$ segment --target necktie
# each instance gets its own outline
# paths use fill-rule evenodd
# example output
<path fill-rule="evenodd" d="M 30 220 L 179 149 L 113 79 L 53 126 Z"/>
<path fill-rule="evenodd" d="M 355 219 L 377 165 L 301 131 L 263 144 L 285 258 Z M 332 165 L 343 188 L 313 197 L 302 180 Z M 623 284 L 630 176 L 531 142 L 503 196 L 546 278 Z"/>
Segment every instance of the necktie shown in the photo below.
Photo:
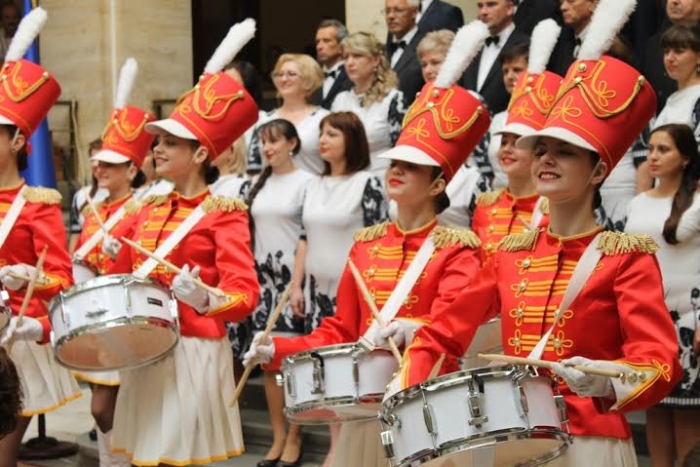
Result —
<path fill-rule="evenodd" d="M 328 71 L 329 72 L 324 72 L 324 78 L 329 78 L 335 79 L 337 76 L 338 72 L 337 68 L 336 70 Z"/>
<path fill-rule="evenodd" d="M 485 41 L 486 46 L 490 46 L 492 44 L 498 46 L 500 37 L 498 36 L 489 36 Z"/>
<path fill-rule="evenodd" d="M 575 45 L 573 53 L 573 57 L 576 58 L 577 58 L 581 47 L 581 44 L 582 42 L 580 37 L 576 37 L 575 40 Z"/>

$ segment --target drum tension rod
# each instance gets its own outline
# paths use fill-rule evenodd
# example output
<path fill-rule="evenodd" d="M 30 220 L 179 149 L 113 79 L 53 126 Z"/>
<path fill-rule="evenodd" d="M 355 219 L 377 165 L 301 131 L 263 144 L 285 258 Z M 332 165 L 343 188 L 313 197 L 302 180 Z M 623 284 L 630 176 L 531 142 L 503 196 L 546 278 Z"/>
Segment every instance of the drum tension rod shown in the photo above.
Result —
<path fill-rule="evenodd" d="M 479 428 L 483 425 L 481 424 L 488 422 L 488 415 L 483 415 L 483 411 L 481 405 L 481 397 L 484 392 L 484 380 L 477 374 L 473 372 L 467 380 L 468 396 L 468 404 L 471 417 L 468 421 L 469 425 Z"/>
<path fill-rule="evenodd" d="M 313 372 L 312 376 L 313 380 L 313 388 L 311 392 L 314 395 L 325 395 L 325 366 L 323 357 L 319 353 L 315 352 L 311 352 L 310 355 L 313 360 Z"/>

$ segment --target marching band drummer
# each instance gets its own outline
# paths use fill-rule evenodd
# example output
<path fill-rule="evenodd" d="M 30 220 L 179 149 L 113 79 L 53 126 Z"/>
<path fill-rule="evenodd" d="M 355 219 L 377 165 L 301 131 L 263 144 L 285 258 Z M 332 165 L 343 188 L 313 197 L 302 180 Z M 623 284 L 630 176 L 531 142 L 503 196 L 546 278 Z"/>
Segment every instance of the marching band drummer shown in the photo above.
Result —
<path fill-rule="evenodd" d="M 656 404 L 672 389 L 680 376 L 675 330 L 664 302 L 662 280 L 654 253 L 657 247 L 649 236 L 606 232 L 595 221 L 593 211 L 600 203 L 598 188 L 652 116 L 655 108 L 655 95 L 649 83 L 630 66 L 609 56 L 599 58 L 634 7 L 634 0 L 600 0 L 577 60 L 569 70 L 543 129 L 518 141 L 518 147 L 534 148 L 535 160 L 532 169 L 538 194 L 548 197 L 550 205 L 550 227 L 506 237 L 474 282 L 431 325 L 420 328 L 405 355 L 402 370 L 389 386 L 387 397 L 399 390 L 424 381 L 441 354 L 462 355 L 480 323 L 497 313 L 501 314 L 504 352 L 508 355 L 553 361 L 559 388 L 565 399 L 573 442 L 564 455 L 546 464 L 553 466 L 578 466 L 601 465 L 636 466 L 636 457 L 625 412 L 643 409 Z M 625 378 L 593 376 L 572 368 L 572 364 L 620 372 Z"/>
<path fill-rule="evenodd" d="M 144 248 L 183 269 L 177 275 L 135 249 L 122 247 L 111 272 L 132 272 L 137 277 L 146 276 L 171 287 L 178 301 L 180 339 L 173 352 L 159 361 L 144 367 L 120 372 L 121 383 L 115 411 L 112 450 L 125 453 L 135 466 L 204 464 L 240 455 L 244 449 L 238 408 L 229 406 L 234 393 L 232 354 L 227 338 L 225 321 L 238 321 L 249 315 L 257 305 L 259 288 L 250 247 L 248 217 L 245 204 L 236 198 L 209 195 L 208 185 L 214 182 L 219 172 L 210 164 L 256 121 L 258 114 L 254 100 L 239 83 L 221 70 L 255 33 L 253 19 L 233 26 L 208 63 L 197 85 L 184 96 L 169 118 L 147 124 L 146 131 L 156 134 L 157 142 L 154 151 L 157 175 L 172 180 L 175 188 L 170 194 L 148 197 L 140 213 L 132 239 Z M 223 295 L 211 294 L 198 284 L 198 279 L 222 291 Z"/>
<path fill-rule="evenodd" d="M 392 334 L 398 347 L 411 341 L 415 329 L 442 313 L 463 287 L 473 279 L 480 267 L 479 240 L 470 230 L 438 226 L 436 216 L 450 204 L 444 188 L 487 130 L 490 121 L 488 112 L 481 101 L 465 90 L 452 84 L 461 74 L 463 70 L 453 56 L 451 65 L 442 66 L 448 73 L 425 86 L 407 115 L 404 128 L 395 148 L 378 157 L 386 157 L 391 163 L 385 175 L 387 196 L 397 203 L 397 220 L 362 229 L 357 232 L 349 256 L 362 275 L 365 287 L 371 292 L 377 307 L 398 317 L 385 332 Z M 335 344 L 356 342 L 361 339 L 364 347 L 373 348 L 385 341 L 377 325 L 373 324 L 372 313 L 347 265 L 338 285 L 336 314 L 325 318 L 311 334 L 296 338 L 275 338 L 268 342 L 261 342 L 261 334 L 257 334 L 245 359 L 261 361 L 276 369 L 284 357 L 299 352 Z M 385 463 L 379 441 L 379 424 L 375 421 L 347 424 L 342 428 L 332 466 L 379 466 Z M 481 47 L 489 31 L 483 23 L 476 23 L 470 30 L 475 32 L 459 42 L 456 55 L 467 55 L 477 47 Z M 413 283 L 402 282 L 405 299 L 392 300 L 396 305 L 393 310 L 387 310 L 387 302 L 396 291 L 400 278 L 415 274 Z M 451 115 L 450 121 L 441 120 L 440 115 Z M 415 260 L 420 255 L 425 261 Z"/>
<path fill-rule="evenodd" d="M 121 246 L 116 239 L 133 234 L 137 217 L 128 207 L 134 196 L 134 190 L 144 184 L 146 177 L 140 169 L 155 137 L 145 131 L 145 125 L 155 119 L 151 114 L 137 107 L 126 104 L 135 79 L 138 63 L 129 57 L 122 68 L 115 96 L 114 109 L 110 115 L 110 120 L 102 135 L 103 147 L 90 160 L 98 165 L 95 171 L 98 187 L 107 191 L 108 195 L 103 201 L 94 206 L 98 219 L 90 208 L 85 210 L 85 223 L 76 247 L 75 256 L 86 266 L 100 275 L 110 270 Z M 119 388 L 119 374 L 117 370 L 100 372 L 73 372 L 78 378 L 91 383 L 92 398 L 90 410 L 97 424 L 98 448 L 101 467 L 129 466 L 129 463 L 123 455 L 110 453 L 111 439 L 115 405 Z"/>
<path fill-rule="evenodd" d="M 49 341 L 50 324 L 44 302 L 72 284 L 71 261 L 66 249 L 66 235 L 60 207 L 61 196 L 57 191 L 38 187 L 27 187 L 19 172 L 26 169 L 29 155 L 28 140 L 60 95 L 60 88 L 54 76 L 36 64 L 21 59 L 45 22 L 47 15 L 44 9 L 36 8 L 23 19 L 7 53 L 5 62 L 0 73 L 4 77 L 0 89 L 0 211 L 2 218 L 0 228 L 0 280 L 9 294 L 9 305 L 14 316 L 0 339 L 0 345 L 6 346 L 19 374 L 23 396 L 23 409 L 12 432 L 0 441 L 0 467 L 15 467 L 22 437 L 32 416 L 52 411 L 80 395 L 79 388 L 70 373 L 56 363 L 50 345 L 38 345 Z M 35 266 L 45 246 L 47 251 L 42 274 L 38 279 L 21 324 L 17 317 L 27 292 L 27 278 L 36 274 Z"/>
<path fill-rule="evenodd" d="M 546 212 L 546 200 L 535 192 L 535 183 L 529 171 L 534 160 L 532 151 L 516 148 L 515 143 L 518 138 L 541 129 L 552 106 L 562 79 L 559 75 L 544 70 L 561 30 L 554 20 L 546 20 L 539 23 L 533 31 L 529 49 L 524 56 L 516 56 L 504 62 L 504 69 L 508 64 L 514 69 L 513 63 L 523 59 L 527 72 L 521 72 L 515 85 L 509 84 L 513 90 L 507 113 L 505 126 L 495 132 L 499 137 L 498 159 L 500 168 L 507 178 L 507 187 L 482 194 L 477 200 L 472 227 L 481 240 L 485 259 L 493 255 L 500 240 L 507 235 L 532 230 L 547 223 Z"/>

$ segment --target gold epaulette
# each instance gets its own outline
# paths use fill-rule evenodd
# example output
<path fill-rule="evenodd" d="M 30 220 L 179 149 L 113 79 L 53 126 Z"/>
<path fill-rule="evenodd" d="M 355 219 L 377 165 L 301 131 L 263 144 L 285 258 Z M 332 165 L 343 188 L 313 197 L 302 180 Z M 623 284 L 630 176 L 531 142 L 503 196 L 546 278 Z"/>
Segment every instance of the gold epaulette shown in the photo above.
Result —
<path fill-rule="evenodd" d="M 549 200 L 545 198 L 540 204 L 539 208 L 542 213 L 546 215 L 550 215 L 550 209 Z"/>
<path fill-rule="evenodd" d="M 124 206 L 125 214 L 129 215 L 133 215 L 138 213 L 143 206 L 143 204 L 140 200 L 131 199 L 130 200 L 126 202 Z"/>
<path fill-rule="evenodd" d="M 539 229 L 533 230 L 517 234 L 510 234 L 504 237 L 497 247 L 503 251 L 515 252 L 513 251 L 532 250 L 537 242 L 539 231 Z"/>
<path fill-rule="evenodd" d="M 214 212 L 224 212 L 228 213 L 236 211 L 246 211 L 248 207 L 245 202 L 237 198 L 221 196 L 208 196 L 202 203 L 203 210 L 208 214 Z"/>
<path fill-rule="evenodd" d="M 466 247 L 474 249 L 479 248 L 481 244 L 480 240 L 474 232 L 467 228 L 461 228 L 441 226 L 436 226 L 433 230 L 431 234 L 436 248 L 442 248 L 458 246 Z"/>
<path fill-rule="evenodd" d="M 151 195 L 147 197 L 146 198 L 143 202 L 145 204 L 149 204 L 155 206 L 161 205 L 162 204 L 166 202 L 170 198 L 170 194 L 164 194 L 162 195 Z"/>
<path fill-rule="evenodd" d="M 389 222 L 384 222 L 379 224 L 372 226 L 367 227 L 357 230 L 354 235 L 354 240 L 362 242 L 369 242 L 386 235 L 388 230 Z"/>
<path fill-rule="evenodd" d="M 605 231 L 602 235 L 599 241 L 598 247 L 604 255 L 610 255 L 630 253 L 646 253 L 653 254 L 658 250 L 658 246 L 652 238 L 652 237 L 646 234 L 630 234 L 614 231 Z"/>
<path fill-rule="evenodd" d="M 502 189 L 495 190 L 479 194 L 477 198 L 477 204 L 484 206 L 488 206 L 492 205 L 497 202 L 505 190 Z"/>
<path fill-rule="evenodd" d="M 53 204 L 60 204 L 62 199 L 60 192 L 54 189 L 39 187 L 27 187 L 23 192 L 23 196 L 27 201 L 32 203 Z"/>

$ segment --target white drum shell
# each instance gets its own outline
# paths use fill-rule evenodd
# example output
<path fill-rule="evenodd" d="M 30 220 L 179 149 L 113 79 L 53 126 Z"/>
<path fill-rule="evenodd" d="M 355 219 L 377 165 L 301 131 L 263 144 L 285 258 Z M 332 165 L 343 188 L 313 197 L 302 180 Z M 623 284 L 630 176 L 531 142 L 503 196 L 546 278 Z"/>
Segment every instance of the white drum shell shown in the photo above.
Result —
<path fill-rule="evenodd" d="M 79 261 L 73 260 L 73 277 L 75 284 L 78 284 L 87 281 L 96 277 L 97 275 L 95 271 L 86 265 Z"/>
<path fill-rule="evenodd" d="M 74 369 L 88 371 L 101 371 L 140 366 L 154 361 L 166 355 L 177 343 L 179 331 L 177 316 L 177 305 L 169 290 L 148 280 L 139 280 L 130 275 L 111 275 L 98 277 L 76 285 L 58 295 L 49 305 L 49 316 L 52 328 L 51 340 L 57 360 L 63 365 Z"/>
<path fill-rule="evenodd" d="M 376 418 L 382 397 L 392 376 L 398 369 L 398 363 L 389 351 L 378 349 L 367 354 L 356 343 L 324 347 L 292 355 L 284 359 L 282 371 L 285 391 L 286 414 L 290 421 L 301 424 L 325 424 L 343 421 L 372 419 Z M 321 359 L 323 363 L 323 377 L 320 376 Z M 316 367 L 316 377 L 313 375 Z"/>

